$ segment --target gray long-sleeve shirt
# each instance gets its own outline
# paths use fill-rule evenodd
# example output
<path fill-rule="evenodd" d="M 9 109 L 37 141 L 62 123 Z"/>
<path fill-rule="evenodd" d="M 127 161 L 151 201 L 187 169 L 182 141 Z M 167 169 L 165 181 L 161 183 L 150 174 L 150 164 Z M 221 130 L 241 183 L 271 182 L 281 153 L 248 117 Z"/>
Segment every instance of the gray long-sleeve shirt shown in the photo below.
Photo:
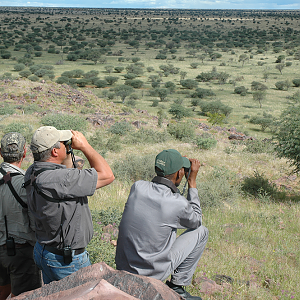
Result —
<path fill-rule="evenodd" d="M 36 183 L 40 191 L 51 198 L 62 200 L 58 203 L 49 201 L 42 196 L 32 185 L 28 185 L 26 189 L 29 208 L 33 215 L 35 220 L 36 236 L 39 243 L 61 248 L 64 240 L 65 245 L 70 245 L 72 249 L 76 249 L 86 247 L 93 235 L 93 228 L 91 214 L 89 209 L 87 196 L 91 196 L 95 192 L 98 175 L 94 168 L 80 170 L 72 168 L 68 169 L 63 165 L 56 164 L 48 162 L 36 162 L 27 169 L 25 176 L 25 181 L 29 180 L 33 171 L 37 171 L 44 168 L 53 170 L 47 170 L 39 174 L 36 178 Z M 63 230 L 63 240 L 61 233 L 61 223 Z"/>
<path fill-rule="evenodd" d="M 173 193 L 171 189 L 164 185 L 152 182 L 144 181 L 136 181 L 132 187 L 123 214 L 119 229 L 119 235 L 117 243 L 116 256 L 116 261 L 117 269 L 155 278 L 161 280 L 166 277 L 166 272 L 168 272 L 171 259 L 169 253 L 172 246 L 176 238 L 177 228 L 198 228 L 202 222 L 202 215 L 197 188 L 189 188 L 187 199 L 178 193 Z"/>

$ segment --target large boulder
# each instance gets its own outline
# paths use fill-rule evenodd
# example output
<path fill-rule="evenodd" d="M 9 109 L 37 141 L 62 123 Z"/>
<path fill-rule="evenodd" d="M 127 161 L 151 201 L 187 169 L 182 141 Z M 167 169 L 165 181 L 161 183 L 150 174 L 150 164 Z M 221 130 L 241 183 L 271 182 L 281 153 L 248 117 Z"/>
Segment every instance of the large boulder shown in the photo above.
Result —
<path fill-rule="evenodd" d="M 29 300 L 33 299 L 54 300 L 58 299 L 69 300 L 81 299 L 86 300 L 97 300 L 132 300 L 136 299 L 147 300 L 177 300 L 182 299 L 179 295 L 170 289 L 161 281 L 151 278 L 132 274 L 125 271 L 117 271 L 102 262 L 82 269 L 59 281 L 52 282 L 36 290 L 24 293 L 14 298 L 16 300 L 24 299 Z"/>

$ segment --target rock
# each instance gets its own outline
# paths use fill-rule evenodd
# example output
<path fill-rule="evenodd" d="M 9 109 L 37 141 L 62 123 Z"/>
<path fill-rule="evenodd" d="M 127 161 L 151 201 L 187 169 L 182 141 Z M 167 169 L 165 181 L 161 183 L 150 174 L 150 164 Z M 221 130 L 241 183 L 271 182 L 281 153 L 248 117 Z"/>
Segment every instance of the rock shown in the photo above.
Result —
<path fill-rule="evenodd" d="M 31 300 L 35 299 L 48 300 L 54 300 L 58 299 L 71 300 L 79 299 L 88 300 L 132 300 L 136 299 L 147 300 L 177 300 L 182 299 L 179 295 L 170 289 L 163 282 L 156 279 L 129 273 L 125 271 L 117 271 L 102 262 L 82 269 L 59 281 L 52 282 L 33 291 L 27 292 L 15 297 L 15 300 Z"/>
<path fill-rule="evenodd" d="M 216 282 L 205 277 L 197 277 L 193 282 L 193 284 L 197 286 L 200 291 L 201 292 L 206 294 L 211 295 L 217 292 L 223 291 L 223 289 L 222 285 L 218 285 Z"/>

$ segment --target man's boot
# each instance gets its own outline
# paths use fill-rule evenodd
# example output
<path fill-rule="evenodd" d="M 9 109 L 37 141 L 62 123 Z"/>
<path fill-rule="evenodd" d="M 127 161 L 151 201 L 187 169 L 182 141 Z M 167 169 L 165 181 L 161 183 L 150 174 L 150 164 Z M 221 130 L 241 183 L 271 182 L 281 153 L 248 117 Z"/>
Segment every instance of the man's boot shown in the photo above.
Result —
<path fill-rule="evenodd" d="M 183 287 L 183 286 L 176 285 L 169 281 L 166 281 L 166 283 L 169 287 L 170 288 L 177 293 L 183 298 L 187 300 L 202 300 L 202 298 L 197 296 L 193 296 L 188 293 Z"/>

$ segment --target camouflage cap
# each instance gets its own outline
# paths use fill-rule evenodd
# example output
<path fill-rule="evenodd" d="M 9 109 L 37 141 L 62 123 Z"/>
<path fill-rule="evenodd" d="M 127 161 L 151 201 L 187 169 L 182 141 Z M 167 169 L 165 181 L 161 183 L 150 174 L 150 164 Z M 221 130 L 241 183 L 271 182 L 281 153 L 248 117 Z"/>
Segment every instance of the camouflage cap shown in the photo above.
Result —
<path fill-rule="evenodd" d="M 11 132 L 4 135 L 1 141 L 1 153 L 2 155 L 9 154 L 16 154 L 23 153 L 24 148 L 26 140 L 25 139 L 20 133 L 16 132 Z M 7 146 L 11 145 L 14 144 L 18 146 L 16 147 L 9 147 Z"/>

